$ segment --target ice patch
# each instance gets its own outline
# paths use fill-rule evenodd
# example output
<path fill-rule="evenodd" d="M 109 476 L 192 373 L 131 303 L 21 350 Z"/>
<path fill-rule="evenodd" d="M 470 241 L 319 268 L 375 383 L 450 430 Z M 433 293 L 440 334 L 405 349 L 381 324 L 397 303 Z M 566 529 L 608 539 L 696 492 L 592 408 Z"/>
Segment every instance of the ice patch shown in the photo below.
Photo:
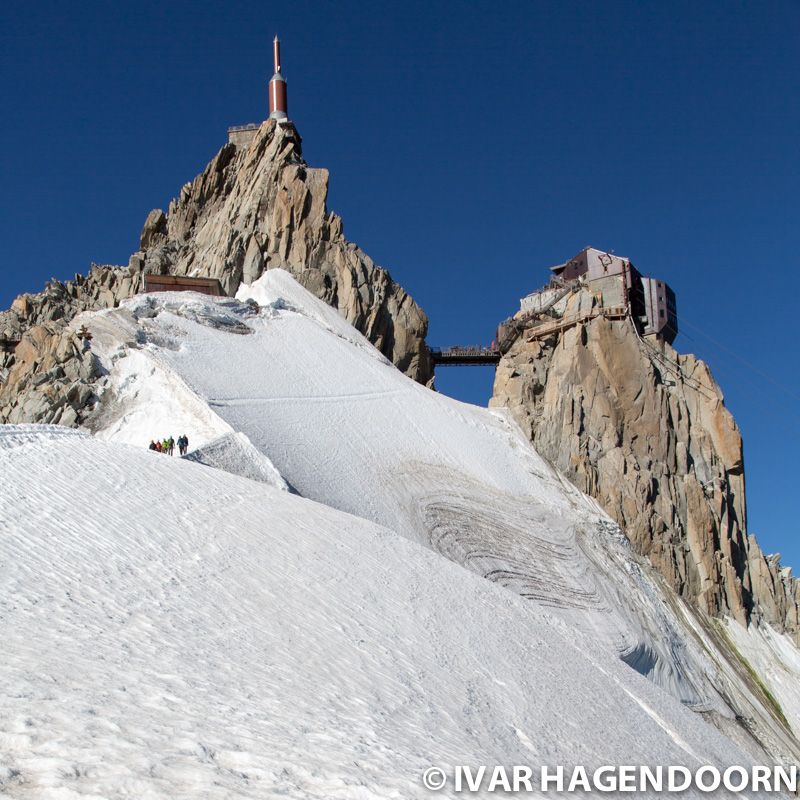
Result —
<path fill-rule="evenodd" d="M 193 292 L 162 292 L 158 293 L 138 295 L 123 304 L 137 320 L 154 319 L 160 314 L 166 313 L 195 322 L 201 325 L 238 334 L 249 334 L 253 331 L 243 320 L 258 313 L 258 305 L 254 302 L 243 302 L 227 297 L 213 298 Z"/>

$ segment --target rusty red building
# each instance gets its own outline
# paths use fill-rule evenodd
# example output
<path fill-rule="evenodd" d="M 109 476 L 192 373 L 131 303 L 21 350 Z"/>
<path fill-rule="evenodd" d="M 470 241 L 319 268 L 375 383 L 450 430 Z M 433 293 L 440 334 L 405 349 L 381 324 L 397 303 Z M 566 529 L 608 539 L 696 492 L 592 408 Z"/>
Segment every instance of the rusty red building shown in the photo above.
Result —
<path fill-rule="evenodd" d="M 195 277 L 171 275 L 146 274 L 145 279 L 145 286 L 144 290 L 146 293 L 161 292 L 191 291 L 213 296 L 223 296 L 224 292 L 218 279 L 214 278 Z"/>

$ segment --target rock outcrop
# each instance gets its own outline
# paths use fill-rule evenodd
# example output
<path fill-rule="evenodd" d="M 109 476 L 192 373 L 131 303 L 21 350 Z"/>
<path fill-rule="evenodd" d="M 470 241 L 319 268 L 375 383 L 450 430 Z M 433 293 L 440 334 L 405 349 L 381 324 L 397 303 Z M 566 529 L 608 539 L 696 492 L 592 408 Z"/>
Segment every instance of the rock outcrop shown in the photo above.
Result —
<path fill-rule="evenodd" d="M 428 318 L 411 297 L 355 245 L 344 239 L 341 219 L 327 208 L 328 170 L 309 168 L 302 159 L 300 139 L 293 126 L 264 122 L 247 149 L 228 143 L 194 181 L 184 186 L 178 198 L 172 201 L 166 214 L 156 208 L 148 215 L 141 237 L 141 249 L 131 257 L 130 269 L 160 274 L 218 277 L 227 294 L 233 294 L 241 282 L 251 283 L 272 267 L 287 269 L 305 287 L 335 308 L 402 370 L 418 381 L 427 382 L 432 375 L 425 339 Z"/>
<path fill-rule="evenodd" d="M 94 389 L 101 372 L 98 361 L 78 337 L 65 327 L 56 323 L 31 326 L 23 335 L 13 356 L 0 356 L 0 418 L 2 422 L 15 423 L 33 422 L 56 424 L 72 427 L 80 425 L 96 400 Z"/>
<path fill-rule="evenodd" d="M 328 170 L 309 168 L 302 159 L 300 138 L 293 126 L 267 121 L 261 126 L 248 147 L 224 146 L 201 174 L 185 185 L 166 213 L 156 208 L 148 214 L 141 236 L 140 250 L 132 255 L 127 267 L 92 267 L 89 275 L 63 283 L 52 280 L 42 293 L 19 296 L 9 311 L 0 313 L 0 338 L 17 339 L 36 325 L 65 325 L 80 311 L 114 306 L 143 289 L 145 273 L 216 277 L 228 295 L 234 293 L 241 281 L 252 282 L 266 270 L 278 266 L 291 272 L 308 289 L 333 306 L 402 370 L 419 382 L 427 383 L 432 375 L 429 353 L 425 343 L 427 317 L 414 300 L 362 251 L 344 238 L 341 219 L 327 208 Z M 7 355 L 0 368 L 14 363 Z M 0 422 L 9 421 L 0 410 Z"/>
<path fill-rule="evenodd" d="M 534 327 L 518 338 L 498 366 L 491 405 L 507 407 L 541 453 L 579 488 L 596 499 L 625 530 L 637 551 L 647 556 L 677 592 L 711 614 L 728 613 L 745 624 L 755 615 L 799 638 L 800 583 L 773 558 L 765 558 L 747 531 L 742 441 L 740 433 L 706 364 L 691 355 L 681 355 L 661 340 L 641 340 L 630 318 L 611 319 L 598 313 L 598 301 L 586 287 L 578 287 L 553 309 L 562 321 L 583 320 L 543 335 L 533 335 Z"/>
<path fill-rule="evenodd" d="M 66 325 L 74 316 L 83 311 L 117 306 L 121 300 L 128 299 L 144 287 L 144 276 L 138 265 L 126 268 L 111 266 L 101 266 L 92 264 L 88 276 L 76 274 L 74 280 L 62 283 L 53 278 L 41 293 L 20 295 L 14 301 L 8 311 L 0 312 L 0 338 L 18 340 L 24 332 L 37 325 Z"/>

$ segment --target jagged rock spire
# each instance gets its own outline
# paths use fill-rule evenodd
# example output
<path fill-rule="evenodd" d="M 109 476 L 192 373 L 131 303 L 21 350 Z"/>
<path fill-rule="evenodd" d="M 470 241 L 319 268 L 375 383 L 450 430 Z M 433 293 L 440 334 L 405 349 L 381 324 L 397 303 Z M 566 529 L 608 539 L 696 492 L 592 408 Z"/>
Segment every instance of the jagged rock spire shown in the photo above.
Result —
<path fill-rule="evenodd" d="M 143 273 L 186 275 L 218 278 L 226 293 L 233 294 L 242 280 L 249 284 L 267 270 L 278 266 L 291 272 L 301 284 L 334 307 L 409 376 L 424 383 L 432 376 L 426 341 L 427 317 L 413 299 L 359 248 L 345 239 L 340 217 L 327 209 L 328 170 L 309 167 L 302 158 L 301 139 L 294 126 L 269 120 L 262 124 L 248 147 L 224 146 L 200 175 L 182 188 L 166 212 L 156 208 L 148 214 L 141 236 L 140 249 L 130 257 L 128 268 L 94 267 L 88 277 L 79 276 L 64 284 L 54 282 L 41 294 L 24 296 L 11 312 L 0 313 L 0 334 L 5 330 L 17 337 L 31 326 L 56 320 L 67 321 L 82 310 L 114 306 L 143 288 Z"/>

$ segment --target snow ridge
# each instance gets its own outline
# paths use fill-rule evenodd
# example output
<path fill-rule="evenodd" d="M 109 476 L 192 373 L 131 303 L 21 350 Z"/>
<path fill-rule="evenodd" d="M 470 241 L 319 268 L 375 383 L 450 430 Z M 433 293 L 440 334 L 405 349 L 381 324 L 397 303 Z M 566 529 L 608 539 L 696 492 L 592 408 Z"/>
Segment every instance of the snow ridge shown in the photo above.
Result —
<path fill-rule="evenodd" d="M 243 433 L 300 495 L 377 523 L 441 553 L 457 563 L 548 609 L 593 647 L 602 646 L 729 732 L 737 715 L 754 719 L 759 738 L 773 753 L 800 750 L 778 727 L 763 700 L 728 684 L 722 657 L 691 620 L 692 611 L 667 595 L 659 578 L 634 557 L 625 537 L 593 500 L 578 491 L 539 456 L 507 413 L 473 407 L 434 393 L 402 375 L 333 309 L 307 292 L 286 271 L 271 270 L 250 286 L 241 286 L 235 300 L 197 296 L 189 300 L 167 294 L 135 299 L 120 309 L 92 315 L 97 346 L 109 353 L 119 345 L 121 327 L 127 337 L 140 342 L 138 354 L 152 361 L 159 373 L 182 385 L 187 404 L 213 416 L 213 431 L 199 430 L 192 441 L 199 444 L 231 431 Z M 238 314 L 253 334 L 231 336 L 224 325 L 210 324 L 215 314 Z M 115 441 L 131 441 L 129 430 L 123 425 L 99 433 Z M 181 313 L 180 305 L 206 305 L 206 310 L 191 312 L 202 324 Z M 148 318 L 130 323 L 143 307 Z"/>

